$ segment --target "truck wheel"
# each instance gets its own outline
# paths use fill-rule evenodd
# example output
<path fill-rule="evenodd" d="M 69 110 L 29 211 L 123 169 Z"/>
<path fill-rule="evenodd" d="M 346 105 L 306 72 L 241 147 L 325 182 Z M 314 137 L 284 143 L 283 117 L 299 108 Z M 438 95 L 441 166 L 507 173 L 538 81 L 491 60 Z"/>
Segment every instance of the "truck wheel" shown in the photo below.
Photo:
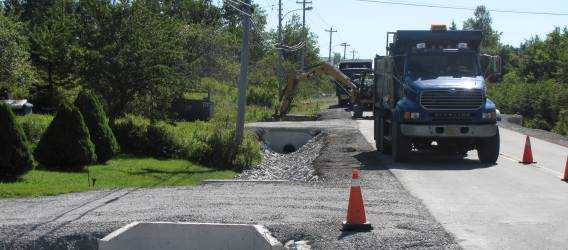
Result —
<path fill-rule="evenodd" d="M 348 102 L 346 99 L 342 99 L 341 97 L 338 97 L 338 105 L 339 107 L 343 107 L 347 106 Z"/>
<path fill-rule="evenodd" d="M 376 150 L 384 154 L 391 154 L 391 149 L 390 144 L 389 142 L 385 140 L 384 135 L 385 137 L 384 130 L 384 121 L 379 114 L 376 113 L 374 116 L 375 120 L 374 126 L 375 138 Z"/>
<path fill-rule="evenodd" d="M 362 107 L 356 104 L 352 106 L 353 112 L 353 118 L 362 118 L 363 116 L 363 111 Z"/>
<path fill-rule="evenodd" d="M 400 125 L 397 123 L 392 123 L 391 133 L 392 142 L 391 140 L 392 152 L 392 157 L 395 162 L 403 162 L 407 160 L 407 157 L 411 149 L 411 146 L 409 138 L 403 135 L 400 130 Z"/>
<path fill-rule="evenodd" d="M 495 164 L 496 163 L 499 156 L 500 146 L 500 137 L 499 132 L 497 129 L 497 134 L 492 137 L 485 139 L 481 139 L 477 146 L 478 156 L 480 161 L 483 163 Z"/>

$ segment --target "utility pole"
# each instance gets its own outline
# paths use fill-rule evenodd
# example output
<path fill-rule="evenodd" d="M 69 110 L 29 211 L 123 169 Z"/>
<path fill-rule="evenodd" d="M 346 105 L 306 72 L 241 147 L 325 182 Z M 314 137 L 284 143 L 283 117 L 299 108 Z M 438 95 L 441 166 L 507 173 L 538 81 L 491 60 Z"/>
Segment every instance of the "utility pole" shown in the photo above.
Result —
<path fill-rule="evenodd" d="M 354 60 L 355 59 L 355 55 L 358 51 L 357 52 L 354 48 L 351 52 L 352 52 L 352 59 Z"/>
<path fill-rule="evenodd" d="M 346 58 L 346 55 L 347 47 L 351 45 L 349 44 L 348 44 L 344 42 L 345 43 L 342 43 L 339 45 L 344 47 L 343 60 L 347 59 Z"/>
<path fill-rule="evenodd" d="M 329 53 L 328 60 L 330 64 L 333 64 L 333 59 L 331 58 L 332 50 L 332 36 L 334 32 L 337 32 L 337 30 L 334 30 L 332 25 L 332 27 L 328 30 L 326 29 L 325 31 L 330 33 L 329 49 Z"/>
<path fill-rule="evenodd" d="M 283 45 L 282 28 L 282 0 L 279 0 L 278 5 L 278 45 L 277 49 L 278 57 L 277 63 L 278 85 L 278 93 L 279 101 L 283 100 L 282 99 L 282 95 L 283 75 L 283 67 L 282 63 L 283 59 L 283 52 L 282 48 L 279 47 Z"/>
<path fill-rule="evenodd" d="M 303 47 L 301 52 L 300 59 L 301 70 L 304 70 L 305 68 L 305 55 L 307 48 L 308 39 L 306 38 L 308 37 L 305 26 L 306 22 L 306 10 L 309 10 L 309 8 L 306 8 L 306 4 L 310 4 L 313 2 L 308 2 L 305 0 L 300 1 L 302 2 L 297 2 L 298 4 L 302 4 L 303 17 L 302 32 L 304 36 L 304 47 Z"/>
<path fill-rule="evenodd" d="M 245 112 L 246 104 L 246 93 L 248 81 L 249 48 L 249 37 L 251 22 L 252 13 L 252 9 L 251 0 L 241 0 L 245 2 L 240 6 L 244 13 L 242 17 L 242 24 L 244 28 L 243 32 L 242 45 L 241 55 L 240 59 L 241 65 L 240 76 L 238 84 L 238 98 L 237 105 L 238 103 L 237 123 L 235 137 L 237 147 L 241 145 L 243 139 L 244 129 Z"/>

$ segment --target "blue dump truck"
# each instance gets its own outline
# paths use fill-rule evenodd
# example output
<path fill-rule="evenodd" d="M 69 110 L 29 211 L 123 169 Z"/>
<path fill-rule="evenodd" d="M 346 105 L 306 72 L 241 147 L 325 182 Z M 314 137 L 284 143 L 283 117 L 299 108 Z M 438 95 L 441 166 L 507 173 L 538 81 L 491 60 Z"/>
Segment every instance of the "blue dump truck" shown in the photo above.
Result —
<path fill-rule="evenodd" d="M 448 154 L 465 156 L 469 150 L 477 150 L 480 161 L 484 163 L 495 163 L 499 155 L 500 139 L 497 124 L 499 113 L 494 103 L 486 97 L 486 80 L 500 74 L 499 57 L 480 54 L 480 47 L 482 36 L 482 31 L 449 31 L 442 25 L 433 25 L 431 30 L 402 30 L 387 33 L 387 55 L 375 57 L 374 124 L 374 134 L 378 150 L 392 155 L 395 162 L 407 161 L 412 151 L 439 152 Z"/>
<path fill-rule="evenodd" d="M 373 70 L 373 60 L 369 59 L 355 59 L 351 60 L 344 60 L 339 63 L 338 67 L 341 72 L 347 76 L 353 81 L 359 80 L 359 78 L 368 76 L 372 74 Z M 336 94 L 338 98 L 338 106 L 346 106 L 350 104 L 350 98 L 349 94 L 350 90 L 346 89 L 343 85 L 336 84 Z"/>

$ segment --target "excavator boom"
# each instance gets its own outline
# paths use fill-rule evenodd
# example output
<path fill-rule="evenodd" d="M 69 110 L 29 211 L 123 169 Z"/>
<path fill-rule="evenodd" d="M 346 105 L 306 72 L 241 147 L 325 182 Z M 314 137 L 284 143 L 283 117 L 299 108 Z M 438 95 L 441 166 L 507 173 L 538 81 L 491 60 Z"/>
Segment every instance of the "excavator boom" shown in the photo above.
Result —
<path fill-rule="evenodd" d="M 295 93 L 300 82 L 310 79 L 317 76 L 326 75 L 332 78 L 338 85 L 347 90 L 352 101 L 354 101 L 357 95 L 358 88 L 349 77 L 344 74 L 332 65 L 326 62 L 311 68 L 306 71 L 293 74 L 288 74 L 286 77 L 286 82 L 282 94 L 282 99 L 280 107 L 274 117 L 280 118 L 284 116 L 289 112 Z"/>

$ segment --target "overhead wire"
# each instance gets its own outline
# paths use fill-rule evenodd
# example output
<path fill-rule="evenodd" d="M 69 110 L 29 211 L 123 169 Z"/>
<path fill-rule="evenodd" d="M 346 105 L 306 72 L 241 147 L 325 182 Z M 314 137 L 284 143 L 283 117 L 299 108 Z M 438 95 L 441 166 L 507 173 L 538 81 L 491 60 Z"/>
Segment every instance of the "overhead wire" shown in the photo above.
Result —
<path fill-rule="evenodd" d="M 238 4 L 243 4 L 248 6 L 252 6 L 238 0 L 224 0 L 230 7 L 237 11 L 244 16 L 248 18 L 251 24 L 253 30 L 255 30 L 258 32 L 262 31 L 258 26 L 258 25 L 251 14 L 245 12 L 239 8 Z M 299 43 L 291 46 L 284 45 L 280 45 L 277 43 L 271 43 L 267 45 L 286 51 L 291 52 L 297 51 L 305 47 L 305 41 L 304 43 L 303 41 Z"/>
<path fill-rule="evenodd" d="M 237 2 L 234 0 L 224 0 L 225 2 L 226 3 L 235 10 L 239 12 L 241 14 L 250 18 L 251 18 L 252 15 L 248 13 L 245 12 L 238 7 L 240 6 L 236 6 Z"/>
<path fill-rule="evenodd" d="M 462 10 L 475 11 L 476 8 L 469 7 L 463 6 L 455 6 L 449 5 L 449 6 L 433 4 L 422 3 L 410 2 L 392 1 L 374 0 L 354 0 L 352 1 L 363 2 L 393 5 L 408 6 L 421 7 L 432 8 L 445 9 L 458 10 Z M 541 11 L 528 11 L 516 10 L 500 9 L 496 9 L 488 8 L 487 10 L 491 12 L 503 13 L 520 14 L 540 15 L 563 16 L 568 16 L 568 13 L 557 12 Z"/>

